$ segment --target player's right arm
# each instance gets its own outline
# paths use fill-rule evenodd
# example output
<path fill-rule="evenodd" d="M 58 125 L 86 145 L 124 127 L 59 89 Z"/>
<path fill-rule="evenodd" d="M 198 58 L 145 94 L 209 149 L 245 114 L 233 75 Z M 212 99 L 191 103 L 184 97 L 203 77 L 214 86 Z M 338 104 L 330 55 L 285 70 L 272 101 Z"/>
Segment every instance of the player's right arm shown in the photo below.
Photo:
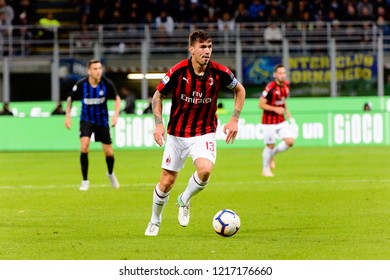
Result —
<path fill-rule="evenodd" d="M 263 95 L 260 97 L 259 108 L 266 111 L 272 111 L 278 114 L 284 114 L 285 110 L 283 107 L 271 106 L 273 105 L 268 104 L 268 101 Z"/>
<path fill-rule="evenodd" d="M 72 105 L 72 99 L 70 95 L 67 99 L 66 106 L 66 110 L 65 123 L 65 127 L 68 129 L 70 129 L 72 125 L 72 120 L 70 114 L 71 109 Z"/>
<path fill-rule="evenodd" d="M 65 124 L 65 128 L 70 129 L 72 125 L 72 119 L 70 114 L 72 106 L 72 100 L 80 96 L 81 96 L 82 88 L 80 85 L 84 79 L 77 81 L 76 83 L 73 87 L 67 99 L 66 106 Z"/>
<path fill-rule="evenodd" d="M 164 126 L 162 116 L 162 103 L 163 97 L 161 93 L 157 90 L 156 90 L 153 96 L 152 101 L 152 106 L 155 122 L 154 140 L 155 140 L 157 144 L 161 147 L 166 139 Z"/>

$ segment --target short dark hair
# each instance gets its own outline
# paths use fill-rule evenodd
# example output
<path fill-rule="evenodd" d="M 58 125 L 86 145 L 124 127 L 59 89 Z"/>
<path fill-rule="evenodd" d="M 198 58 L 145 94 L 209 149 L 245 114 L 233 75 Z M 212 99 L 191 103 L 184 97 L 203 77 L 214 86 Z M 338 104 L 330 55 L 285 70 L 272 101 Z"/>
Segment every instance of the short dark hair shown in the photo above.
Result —
<path fill-rule="evenodd" d="M 276 64 L 274 67 L 274 72 L 275 72 L 280 68 L 284 68 L 284 65 L 282 64 Z"/>
<path fill-rule="evenodd" d="M 194 45 L 196 41 L 198 41 L 202 43 L 209 40 L 211 41 L 211 35 L 205 31 L 203 30 L 195 30 L 197 31 L 193 31 L 189 36 L 189 46 L 193 46 Z"/>
<path fill-rule="evenodd" d="M 90 60 L 88 64 L 88 68 L 93 64 L 97 63 L 101 63 L 101 61 L 97 59 L 93 59 L 91 60 Z"/>

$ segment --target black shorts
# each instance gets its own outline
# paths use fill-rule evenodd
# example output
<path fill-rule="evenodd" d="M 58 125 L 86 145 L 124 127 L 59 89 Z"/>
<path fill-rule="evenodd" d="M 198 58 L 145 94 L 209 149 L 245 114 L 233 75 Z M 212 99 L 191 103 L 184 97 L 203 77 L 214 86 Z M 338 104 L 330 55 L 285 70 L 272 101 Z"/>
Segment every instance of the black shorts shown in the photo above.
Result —
<path fill-rule="evenodd" d="M 80 138 L 83 137 L 91 137 L 92 133 L 94 133 L 96 143 L 97 142 L 101 142 L 104 144 L 112 144 L 111 136 L 110 135 L 110 131 L 109 127 L 101 126 L 96 125 L 84 122 L 80 122 Z"/>

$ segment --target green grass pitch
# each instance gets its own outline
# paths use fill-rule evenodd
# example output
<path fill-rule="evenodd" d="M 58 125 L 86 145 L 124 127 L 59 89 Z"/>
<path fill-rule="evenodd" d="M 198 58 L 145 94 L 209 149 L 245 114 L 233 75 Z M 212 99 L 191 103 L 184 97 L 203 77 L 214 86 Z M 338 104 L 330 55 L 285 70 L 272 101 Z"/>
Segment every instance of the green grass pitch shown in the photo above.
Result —
<path fill-rule="evenodd" d="M 189 159 L 180 174 L 165 210 L 159 236 L 155 237 L 144 237 L 144 232 L 151 215 L 152 191 L 160 176 L 160 166 L 162 151 L 116 151 L 115 171 L 121 184 L 120 190 L 112 190 L 105 175 L 106 171 L 105 159 L 102 151 L 91 152 L 89 169 L 90 189 L 87 193 L 78 190 L 81 179 L 78 152 L 10 153 L 0 153 L 0 259 L 82 260 L 171 259 L 199 260 L 220 259 L 268 259 L 272 260 L 347 259 L 390 259 L 390 196 L 389 147 L 355 147 L 309 148 L 296 147 L 276 157 L 276 178 L 265 178 L 261 176 L 261 149 L 219 149 L 218 159 L 209 184 L 205 190 L 192 199 L 191 220 L 188 227 L 182 228 L 177 221 L 176 197 L 183 190 L 190 175 L 195 171 Z M 241 217 L 241 230 L 232 238 L 223 238 L 213 232 L 211 221 L 215 213 L 224 208 L 234 209 Z"/>

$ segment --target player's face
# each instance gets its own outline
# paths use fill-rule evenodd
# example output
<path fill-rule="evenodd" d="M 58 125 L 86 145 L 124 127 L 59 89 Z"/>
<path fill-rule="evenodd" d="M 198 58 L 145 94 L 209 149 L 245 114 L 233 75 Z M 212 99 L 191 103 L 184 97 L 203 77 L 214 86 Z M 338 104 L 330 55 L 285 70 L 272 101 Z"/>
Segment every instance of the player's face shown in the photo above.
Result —
<path fill-rule="evenodd" d="M 194 58 L 196 63 L 200 66 L 206 66 L 208 63 L 211 57 L 212 49 L 212 44 L 211 40 L 206 40 L 208 41 L 201 42 L 197 40 L 193 46 L 190 46 L 190 52 L 192 53 L 192 57 Z"/>
<path fill-rule="evenodd" d="M 286 79 L 286 71 L 284 67 L 280 67 L 273 73 L 275 81 L 279 84 L 283 84 Z"/>
<path fill-rule="evenodd" d="M 102 76 L 102 64 L 100 63 L 95 63 L 91 64 L 88 70 L 88 73 L 91 78 L 95 80 L 100 80 Z"/>

